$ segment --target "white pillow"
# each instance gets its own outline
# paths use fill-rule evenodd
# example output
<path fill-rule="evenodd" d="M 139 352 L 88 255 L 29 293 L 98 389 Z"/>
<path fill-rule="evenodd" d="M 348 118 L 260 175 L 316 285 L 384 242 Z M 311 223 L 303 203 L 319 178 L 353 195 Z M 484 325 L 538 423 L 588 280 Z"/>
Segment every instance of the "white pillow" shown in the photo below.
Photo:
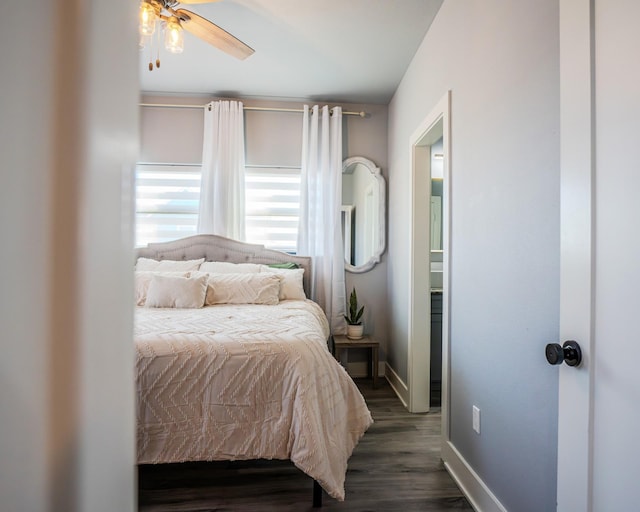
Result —
<path fill-rule="evenodd" d="M 254 304 L 275 305 L 279 303 L 280 277 L 274 274 L 258 273 L 218 273 L 202 274 L 209 277 L 206 298 L 206 305 L 223 304 Z"/>
<path fill-rule="evenodd" d="M 170 308 L 202 308 L 204 304 L 207 288 L 207 279 L 206 275 L 202 275 L 195 277 L 179 277 L 163 275 L 154 275 L 151 280 L 148 291 L 145 307 Z"/>
<path fill-rule="evenodd" d="M 135 270 L 144 271 L 173 272 L 180 272 L 198 270 L 200 266 L 204 261 L 204 258 L 193 260 L 156 260 L 142 257 L 137 259 Z"/>
<path fill-rule="evenodd" d="M 306 296 L 304 291 L 303 282 L 304 268 L 292 269 L 283 269 L 270 267 L 266 265 L 261 265 L 261 272 L 275 274 L 280 276 L 283 278 L 280 289 L 279 298 L 281 300 L 305 300 Z"/>
<path fill-rule="evenodd" d="M 134 280 L 135 302 L 137 306 L 143 306 L 145 303 L 149 287 L 149 286 L 154 275 L 163 275 L 177 277 L 189 277 L 189 272 L 164 272 L 166 273 L 151 271 L 135 271 L 134 276 Z"/>
<path fill-rule="evenodd" d="M 261 270 L 261 265 L 249 263 L 238 263 L 214 261 L 210 262 L 208 261 L 201 264 L 199 269 L 201 272 L 216 273 L 259 273 Z"/>

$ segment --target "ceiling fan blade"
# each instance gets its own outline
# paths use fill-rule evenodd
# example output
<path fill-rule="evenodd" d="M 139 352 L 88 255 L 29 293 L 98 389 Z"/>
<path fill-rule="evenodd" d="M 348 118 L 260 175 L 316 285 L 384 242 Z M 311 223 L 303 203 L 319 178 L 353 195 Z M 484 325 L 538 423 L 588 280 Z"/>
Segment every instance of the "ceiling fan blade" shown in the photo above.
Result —
<path fill-rule="evenodd" d="M 243 60 L 254 53 L 253 49 L 220 27 L 200 16 L 190 11 L 183 9 L 177 9 L 176 11 L 184 29 L 219 49 L 239 59 Z"/>
<path fill-rule="evenodd" d="M 218 1 L 220 0 L 180 0 L 180 3 L 183 4 L 196 4 L 213 3 Z"/>

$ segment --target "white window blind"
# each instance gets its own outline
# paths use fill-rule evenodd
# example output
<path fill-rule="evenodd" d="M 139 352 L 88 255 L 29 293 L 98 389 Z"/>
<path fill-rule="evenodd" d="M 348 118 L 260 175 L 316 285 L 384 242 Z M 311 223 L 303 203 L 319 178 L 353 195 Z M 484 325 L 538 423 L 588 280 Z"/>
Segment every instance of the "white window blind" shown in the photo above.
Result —
<path fill-rule="evenodd" d="M 136 168 L 136 246 L 143 246 L 149 243 L 169 241 L 196 234 L 201 175 L 201 166 L 190 164 L 157 164 L 139 163 Z"/>
<path fill-rule="evenodd" d="M 170 241 L 196 234 L 201 177 L 201 165 L 185 164 L 161 164 L 139 163 L 136 168 L 136 246 L 143 246 L 149 243 Z M 246 242 L 264 245 L 269 248 L 296 253 L 300 195 L 300 168 L 280 167 L 246 166 L 245 170 L 246 216 Z"/>
<path fill-rule="evenodd" d="M 300 199 L 300 168 L 284 167 L 245 166 L 245 172 L 246 242 L 264 245 L 269 248 L 295 253 L 296 252 Z"/>

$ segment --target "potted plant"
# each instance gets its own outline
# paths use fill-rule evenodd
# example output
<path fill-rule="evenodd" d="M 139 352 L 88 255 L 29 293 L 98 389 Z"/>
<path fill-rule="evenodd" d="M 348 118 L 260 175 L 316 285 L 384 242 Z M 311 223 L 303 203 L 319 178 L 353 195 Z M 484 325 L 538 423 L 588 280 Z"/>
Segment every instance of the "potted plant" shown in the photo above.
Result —
<path fill-rule="evenodd" d="M 363 337 L 363 327 L 361 319 L 363 314 L 364 306 L 363 306 L 358 309 L 358 303 L 356 291 L 354 287 L 350 295 L 349 302 L 348 315 L 344 315 L 344 317 L 347 322 L 347 337 L 351 339 L 359 339 Z"/>

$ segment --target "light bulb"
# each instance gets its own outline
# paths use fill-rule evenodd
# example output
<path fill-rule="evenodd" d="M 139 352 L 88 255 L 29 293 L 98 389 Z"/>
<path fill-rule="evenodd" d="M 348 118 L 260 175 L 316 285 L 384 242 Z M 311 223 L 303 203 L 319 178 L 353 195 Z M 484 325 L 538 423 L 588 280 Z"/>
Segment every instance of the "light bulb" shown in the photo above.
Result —
<path fill-rule="evenodd" d="M 152 4 L 143 0 L 140 5 L 139 19 L 139 31 L 141 35 L 146 36 L 152 35 L 154 32 L 157 18 L 157 14 L 156 10 Z"/>
<path fill-rule="evenodd" d="M 184 48 L 184 43 L 183 30 L 177 17 L 172 17 L 166 22 L 165 33 L 165 48 L 172 53 L 177 54 L 182 53 Z"/>

